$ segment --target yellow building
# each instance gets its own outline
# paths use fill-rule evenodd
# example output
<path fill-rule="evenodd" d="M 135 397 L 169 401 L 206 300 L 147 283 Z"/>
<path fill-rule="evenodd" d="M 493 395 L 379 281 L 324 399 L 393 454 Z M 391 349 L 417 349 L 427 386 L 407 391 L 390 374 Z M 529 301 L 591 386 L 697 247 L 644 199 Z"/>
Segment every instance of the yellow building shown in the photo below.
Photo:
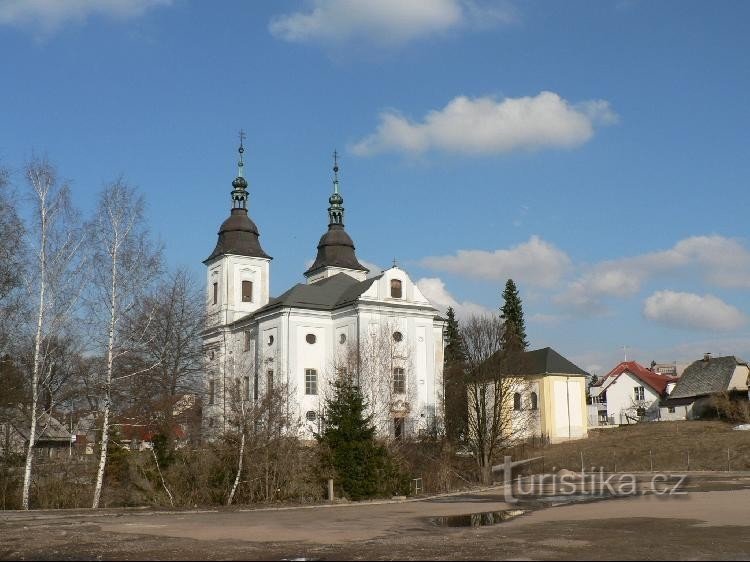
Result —
<path fill-rule="evenodd" d="M 588 428 L 586 398 L 587 373 L 551 348 L 547 347 L 542 349 L 526 352 L 522 364 L 523 373 L 519 373 L 526 383 L 514 398 L 514 413 L 520 418 L 529 419 L 523 412 L 528 409 L 539 410 L 534 423 L 528 424 L 528 436 L 544 436 L 552 443 L 587 437 Z M 524 389 L 528 392 L 528 396 L 523 396 Z"/>

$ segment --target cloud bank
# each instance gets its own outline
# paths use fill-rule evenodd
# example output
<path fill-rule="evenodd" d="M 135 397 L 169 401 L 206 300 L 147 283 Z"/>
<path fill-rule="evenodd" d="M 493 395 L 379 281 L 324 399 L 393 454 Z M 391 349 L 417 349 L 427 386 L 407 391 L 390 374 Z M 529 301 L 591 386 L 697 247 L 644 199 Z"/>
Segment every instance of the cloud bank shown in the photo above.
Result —
<path fill-rule="evenodd" d="M 556 303 L 591 313 L 601 312 L 604 308 L 602 297 L 624 298 L 632 296 L 639 292 L 646 281 L 659 276 L 667 276 L 685 272 L 694 274 L 710 285 L 723 288 L 750 288 L 750 251 L 737 240 L 717 235 L 690 237 L 677 242 L 672 248 L 625 258 L 604 261 L 591 267 L 587 272 L 570 282 L 566 290 L 554 298 Z"/>
<path fill-rule="evenodd" d="M 445 313 L 448 307 L 452 307 L 456 313 L 457 318 L 462 321 L 473 315 L 477 315 L 490 314 L 492 311 L 482 305 L 468 301 L 458 301 L 454 297 L 447 289 L 443 281 L 438 278 L 421 278 L 415 283 L 423 294 L 441 313 Z"/>
<path fill-rule="evenodd" d="M 273 18 L 269 25 L 269 31 L 274 37 L 288 42 L 305 43 L 339 44 L 351 41 L 365 42 L 384 47 L 395 47 L 437 33 L 443 33 L 452 29 L 469 26 L 484 27 L 499 23 L 509 23 L 516 20 L 515 11 L 510 4 L 499 2 L 481 2 L 474 0 L 379 0 L 375 1 L 359 0 L 313 0 L 312 10 L 280 15 Z"/>
<path fill-rule="evenodd" d="M 0 25 L 13 25 L 23 27 L 33 27 L 35 31 L 44 34 L 51 34 L 67 24 L 84 22 L 91 16 L 103 16 L 115 19 L 131 19 L 142 15 L 153 8 L 172 4 L 172 0 L 3 0 L 0 4 Z"/>
<path fill-rule="evenodd" d="M 655 322 L 666 326 L 699 330 L 726 331 L 737 329 L 746 323 L 746 317 L 736 308 L 726 303 L 713 295 L 700 295 L 683 292 L 675 292 L 666 290 L 656 292 L 646 299 L 644 304 L 643 313 L 646 318 Z"/>
<path fill-rule="evenodd" d="M 615 123 L 619 119 L 606 100 L 593 100 L 573 105 L 554 92 L 542 91 L 539 95 L 498 100 L 492 97 L 471 98 L 464 96 L 455 97 L 442 109 L 430 111 L 421 122 L 414 122 L 393 110 L 382 112 L 375 132 L 352 145 L 350 149 L 355 155 L 366 156 L 388 151 L 396 151 L 417 154 L 431 150 L 476 155 L 500 154 L 518 150 L 528 150 L 548 148 L 570 149 L 584 144 L 593 137 L 596 126 Z"/>
<path fill-rule="evenodd" d="M 511 248 L 491 251 L 479 250 L 459 250 L 455 255 L 427 257 L 420 262 L 425 268 L 457 274 L 467 277 L 493 281 L 504 281 L 511 278 L 518 282 L 541 287 L 554 287 L 570 267 L 571 261 L 567 254 L 550 243 L 543 240 L 537 236 L 532 236 L 528 241 Z"/>

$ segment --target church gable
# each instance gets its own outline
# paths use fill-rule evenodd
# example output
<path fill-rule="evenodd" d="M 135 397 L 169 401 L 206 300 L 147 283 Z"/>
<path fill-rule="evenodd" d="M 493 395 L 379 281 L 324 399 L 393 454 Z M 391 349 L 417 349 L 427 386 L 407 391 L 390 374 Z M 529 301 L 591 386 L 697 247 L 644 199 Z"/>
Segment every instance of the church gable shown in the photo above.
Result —
<path fill-rule="evenodd" d="M 374 300 L 391 304 L 401 304 L 420 305 L 426 307 L 434 308 L 431 303 L 427 300 L 414 282 L 410 278 L 406 272 L 397 266 L 393 266 L 376 278 L 368 290 L 362 293 L 361 300 Z"/>

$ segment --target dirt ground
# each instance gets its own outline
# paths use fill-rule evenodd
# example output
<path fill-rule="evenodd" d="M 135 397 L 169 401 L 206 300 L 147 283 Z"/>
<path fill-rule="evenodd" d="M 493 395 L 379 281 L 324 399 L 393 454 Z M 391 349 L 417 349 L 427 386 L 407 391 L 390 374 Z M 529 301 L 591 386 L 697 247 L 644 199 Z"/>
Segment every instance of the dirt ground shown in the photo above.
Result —
<path fill-rule="evenodd" d="M 273 509 L 226 511 L 163 512 L 144 510 L 111 510 L 94 513 L 82 511 L 6 512 L 0 515 L 0 559 L 166 560 L 311 559 L 479 559 L 496 560 L 519 559 L 750 559 L 750 476 L 706 476 L 692 481 L 685 496 L 662 498 L 646 495 L 542 508 L 537 502 L 505 503 L 502 488 L 415 501 Z M 526 510 L 525 514 L 490 527 L 442 527 L 440 517 L 518 509 Z"/>

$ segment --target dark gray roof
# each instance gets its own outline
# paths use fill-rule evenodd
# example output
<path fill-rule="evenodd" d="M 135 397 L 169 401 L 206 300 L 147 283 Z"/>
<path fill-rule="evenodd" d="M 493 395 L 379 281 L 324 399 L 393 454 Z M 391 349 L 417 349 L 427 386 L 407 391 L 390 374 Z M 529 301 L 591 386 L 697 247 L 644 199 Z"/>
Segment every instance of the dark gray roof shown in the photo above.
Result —
<path fill-rule="evenodd" d="M 259 243 L 259 233 L 256 225 L 249 217 L 246 209 L 238 208 L 233 208 L 229 217 L 220 227 L 217 244 L 210 256 L 203 262 L 205 263 L 220 255 L 231 254 L 272 259 L 269 255 L 264 252 Z"/>
<path fill-rule="evenodd" d="M 742 364 L 747 365 L 747 362 L 734 356 L 715 357 L 707 360 L 703 359 L 694 362 L 686 368 L 669 397 L 670 399 L 679 398 L 697 397 L 727 390 L 736 366 Z"/>
<path fill-rule="evenodd" d="M 257 310 L 254 314 L 255 315 L 277 308 L 286 307 L 320 310 L 333 310 L 352 303 L 371 286 L 374 281 L 382 276 L 374 277 L 363 281 L 359 281 L 343 272 L 310 284 L 299 283 L 278 297 L 271 299 L 268 304 Z"/>
<path fill-rule="evenodd" d="M 525 352 L 522 359 L 523 369 L 523 373 L 529 375 L 555 374 L 587 376 L 591 375 L 577 366 L 550 347 Z"/>
<path fill-rule="evenodd" d="M 355 248 L 352 239 L 346 232 L 342 224 L 330 224 L 328 230 L 321 238 L 317 247 L 318 250 L 316 258 L 312 265 L 304 274 L 309 275 L 323 268 L 330 266 L 345 268 L 368 272 L 367 268 L 360 264 L 357 259 L 355 253 Z"/>

